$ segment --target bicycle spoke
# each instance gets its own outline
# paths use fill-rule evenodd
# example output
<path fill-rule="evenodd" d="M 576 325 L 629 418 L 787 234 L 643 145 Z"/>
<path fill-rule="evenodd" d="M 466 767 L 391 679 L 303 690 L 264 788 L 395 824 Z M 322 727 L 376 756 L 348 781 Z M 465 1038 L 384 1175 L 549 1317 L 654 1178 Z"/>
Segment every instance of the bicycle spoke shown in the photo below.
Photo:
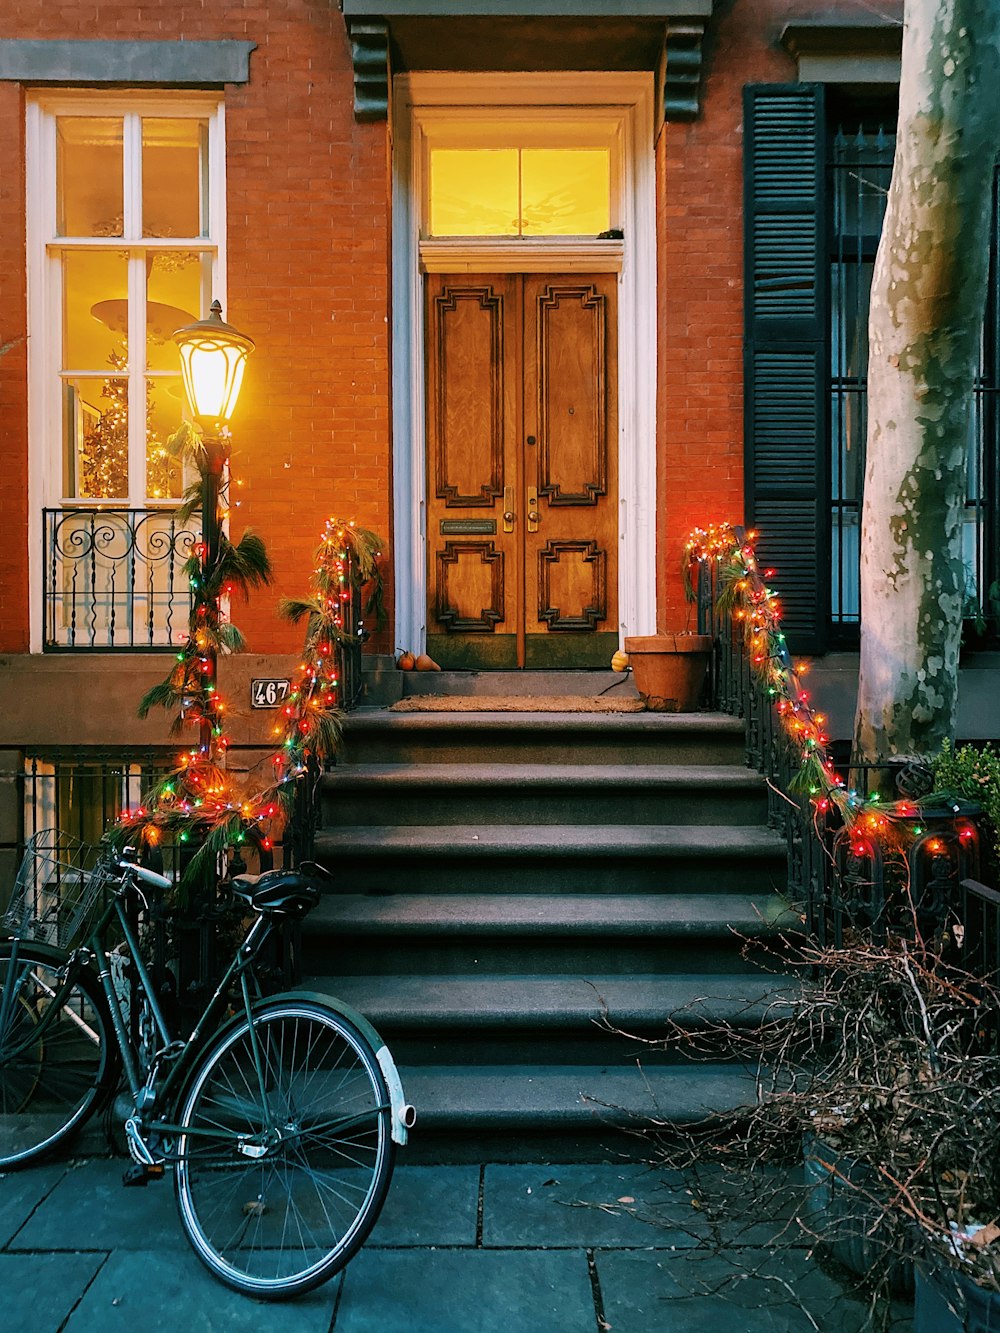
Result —
<path fill-rule="evenodd" d="M 105 1080 L 109 1056 L 103 1000 L 95 977 L 82 971 L 68 988 L 64 982 L 66 963 L 55 955 L 42 955 L 28 942 L 19 942 L 16 963 L 12 960 L 13 944 L 0 944 L 0 987 L 5 1024 L 0 1039 L 0 1167 L 18 1165 L 44 1154 L 78 1127 L 93 1108 Z"/>
<path fill-rule="evenodd" d="M 308 1289 L 341 1267 L 362 1242 L 380 1209 L 392 1164 L 388 1099 L 374 1052 L 346 1021 L 316 1003 L 289 1003 L 256 1016 L 252 1033 L 247 1023 L 207 1057 L 183 1108 L 180 1123 L 192 1129 L 232 1134 L 228 1150 L 217 1142 L 201 1145 L 195 1136 L 184 1138 L 175 1176 L 182 1219 L 197 1252 L 222 1279 L 242 1290 L 268 1295 Z M 266 1115 L 259 1104 L 257 1062 L 265 1082 Z"/>

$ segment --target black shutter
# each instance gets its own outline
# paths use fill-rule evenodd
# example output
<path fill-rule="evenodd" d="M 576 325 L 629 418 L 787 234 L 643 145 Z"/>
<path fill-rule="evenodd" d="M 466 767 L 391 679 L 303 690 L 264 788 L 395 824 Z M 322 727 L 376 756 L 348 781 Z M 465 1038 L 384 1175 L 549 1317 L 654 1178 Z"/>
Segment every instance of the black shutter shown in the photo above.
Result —
<path fill-rule="evenodd" d="M 824 652 L 829 615 L 831 557 L 827 508 L 828 426 L 828 262 L 825 229 L 825 137 L 823 85 L 750 85 L 744 91 L 745 281 L 745 462 L 747 523 L 758 530 L 760 564 L 775 567 L 774 586 L 781 596 L 786 637 L 793 653 Z"/>

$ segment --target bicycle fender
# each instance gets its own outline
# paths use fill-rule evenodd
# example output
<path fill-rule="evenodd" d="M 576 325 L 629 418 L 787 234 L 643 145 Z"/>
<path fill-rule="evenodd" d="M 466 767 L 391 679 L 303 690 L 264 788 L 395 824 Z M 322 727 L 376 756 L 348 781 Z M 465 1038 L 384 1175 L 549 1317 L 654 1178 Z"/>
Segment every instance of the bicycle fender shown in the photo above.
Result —
<path fill-rule="evenodd" d="M 263 1009 L 275 1002 L 312 1001 L 332 1010 L 350 1022 L 362 1034 L 372 1047 L 386 1083 L 390 1098 L 391 1116 L 391 1138 L 397 1145 L 405 1146 L 408 1140 L 408 1129 L 415 1123 L 414 1109 L 406 1102 L 400 1077 L 392 1056 L 385 1043 L 369 1020 L 351 1006 L 331 995 L 308 991 L 292 991 L 267 996 L 259 1007 Z"/>

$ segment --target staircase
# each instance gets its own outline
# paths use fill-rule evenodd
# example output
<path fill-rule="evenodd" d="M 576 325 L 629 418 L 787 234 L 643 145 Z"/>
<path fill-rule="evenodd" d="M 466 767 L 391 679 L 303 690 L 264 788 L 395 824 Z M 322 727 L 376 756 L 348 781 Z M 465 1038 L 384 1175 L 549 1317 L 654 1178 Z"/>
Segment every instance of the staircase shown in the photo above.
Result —
<path fill-rule="evenodd" d="M 403 713 L 370 710 L 351 715 L 343 761 L 325 780 L 317 856 L 342 884 L 305 920 L 304 985 L 338 995 L 368 1015 L 396 1056 L 407 1097 L 419 1111 L 413 1149 L 431 1161 L 479 1157 L 487 1139 L 491 1158 L 596 1155 L 634 1115 L 687 1124 L 712 1108 L 737 1104 L 751 1093 L 746 1073 L 725 1063 L 690 1063 L 678 1052 L 646 1053 L 604 1023 L 645 1037 L 663 1035 L 665 1015 L 698 1004 L 699 1013 L 745 1024 L 758 1022 L 768 999 L 786 985 L 741 956 L 741 938 L 762 941 L 790 922 L 779 892 L 785 881 L 784 843 L 767 829 L 764 780 L 744 767 L 743 724 L 719 714 Z"/>

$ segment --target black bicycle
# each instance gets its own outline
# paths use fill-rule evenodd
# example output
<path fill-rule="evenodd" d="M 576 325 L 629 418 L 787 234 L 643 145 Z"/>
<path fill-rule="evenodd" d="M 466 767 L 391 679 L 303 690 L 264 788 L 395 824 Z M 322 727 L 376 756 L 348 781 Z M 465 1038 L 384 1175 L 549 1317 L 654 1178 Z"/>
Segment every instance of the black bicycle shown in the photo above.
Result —
<path fill-rule="evenodd" d="M 280 1299 L 310 1290 L 331 1277 L 358 1251 L 376 1221 L 387 1193 L 397 1144 L 404 1144 L 413 1121 L 392 1056 L 364 1017 L 327 995 L 291 992 L 264 997 L 254 963 L 282 920 L 301 918 L 316 905 L 326 872 L 316 865 L 231 879 L 229 888 L 254 918 L 221 982 L 186 1039 L 171 1031 L 141 953 L 131 909 L 170 888 L 173 881 L 125 856 L 102 853 L 95 862 L 84 845 L 50 832 L 31 839 L 3 922 L 10 939 L 0 943 L 0 1171 L 27 1166 L 62 1144 L 125 1085 L 114 1106 L 123 1108 L 125 1138 L 133 1160 L 125 1183 L 145 1184 L 172 1167 L 181 1225 L 200 1259 L 225 1284 L 259 1298 Z M 129 959 L 130 978 L 123 986 L 118 960 Z"/>

